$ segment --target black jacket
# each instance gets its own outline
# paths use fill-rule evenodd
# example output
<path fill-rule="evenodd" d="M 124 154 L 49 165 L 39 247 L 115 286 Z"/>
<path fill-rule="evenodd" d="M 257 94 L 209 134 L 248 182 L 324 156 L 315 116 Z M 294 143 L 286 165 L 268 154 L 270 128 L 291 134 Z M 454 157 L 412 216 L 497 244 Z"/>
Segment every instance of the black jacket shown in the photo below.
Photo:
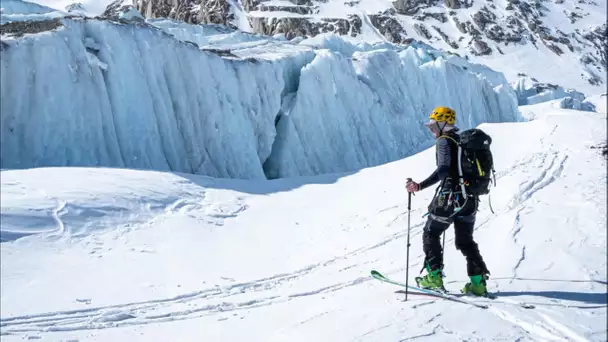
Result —
<path fill-rule="evenodd" d="M 455 190 L 458 185 L 458 146 L 452 139 L 459 141 L 459 136 L 454 129 L 442 134 L 442 137 L 438 138 L 436 144 L 436 162 L 437 168 L 430 176 L 419 184 L 420 191 L 441 181 L 445 181 L 443 188 L 446 189 L 453 189 Z"/>

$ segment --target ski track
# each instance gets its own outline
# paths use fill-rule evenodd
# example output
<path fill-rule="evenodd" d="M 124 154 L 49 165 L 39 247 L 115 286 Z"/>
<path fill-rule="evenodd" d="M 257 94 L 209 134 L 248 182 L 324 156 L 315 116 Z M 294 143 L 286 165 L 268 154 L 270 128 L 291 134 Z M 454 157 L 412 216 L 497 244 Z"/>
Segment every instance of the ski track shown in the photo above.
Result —
<path fill-rule="evenodd" d="M 516 278 L 518 269 L 523 261 L 526 259 L 526 248 L 527 247 L 523 246 L 521 248 L 521 253 L 520 257 L 515 265 L 513 269 L 513 273 Z"/>
<path fill-rule="evenodd" d="M 557 152 L 553 152 L 550 160 L 547 164 L 546 160 L 548 156 L 545 154 L 536 155 L 536 157 L 532 157 L 532 160 L 538 160 L 540 163 L 540 168 L 541 170 L 537 177 L 525 183 L 520 188 L 518 192 L 511 201 L 511 202 L 507 209 L 513 209 L 528 200 L 536 193 L 555 181 L 560 177 L 569 156 L 560 154 Z M 524 163 L 518 165 L 524 166 Z"/>
<path fill-rule="evenodd" d="M 391 327 L 394 324 L 390 323 L 389 324 L 383 325 L 379 327 L 373 329 L 360 336 L 359 335 L 359 339 L 372 334 L 381 330 Z"/>
<path fill-rule="evenodd" d="M 264 283 L 250 283 L 231 285 L 226 292 L 219 289 L 204 290 L 182 295 L 167 299 L 163 299 L 101 307 L 45 313 L 4 318 L 0 324 L 2 330 L 1 335 L 30 332 L 74 331 L 83 330 L 100 329 L 124 326 L 140 325 L 196 318 L 220 312 L 225 312 L 248 309 L 285 302 L 297 298 L 335 291 L 372 280 L 368 277 L 364 278 L 360 277 L 354 280 L 328 286 L 315 290 L 281 296 L 273 296 L 233 303 L 224 301 L 214 304 L 204 304 L 212 300 L 218 301 L 236 295 L 242 294 L 250 288 L 264 287 L 265 291 L 275 286 L 266 287 Z M 157 314 L 151 313 L 165 309 L 171 309 L 177 304 L 186 304 L 195 308 Z M 279 280 L 289 279 L 284 277 Z"/>
<path fill-rule="evenodd" d="M 525 206 L 523 206 L 517 210 L 513 225 L 512 236 L 513 241 L 516 243 L 518 242 L 518 238 L 517 237 L 523 227 L 520 217 L 522 211 L 524 210 Z"/>
<path fill-rule="evenodd" d="M 517 317 L 510 313 L 504 310 L 498 309 L 495 307 L 489 307 L 490 311 L 498 317 L 504 320 L 517 326 L 522 330 L 529 334 L 537 335 L 544 340 L 549 340 L 553 341 L 558 340 L 563 340 L 563 337 L 555 335 L 553 332 L 546 328 L 538 322 L 534 322 L 530 323 Z"/>
<path fill-rule="evenodd" d="M 56 233 L 60 236 L 64 235 L 66 231 L 64 222 L 61 220 L 61 216 L 65 214 L 66 212 L 65 207 L 66 209 L 66 202 L 57 200 L 57 204 L 56 208 L 52 211 L 51 215 L 56 224 L 57 230 L 56 228 Z"/>
<path fill-rule="evenodd" d="M 403 342 L 412 340 L 420 338 L 430 337 L 435 335 L 440 327 L 440 325 L 438 324 L 433 327 L 432 331 L 427 333 L 411 336 L 405 338 L 400 340 L 399 342 Z"/>
<path fill-rule="evenodd" d="M 2 318 L 0 325 L 2 329 L 1 335 L 29 332 L 62 331 L 72 331 L 109 328 L 130 325 L 139 325 L 194 318 L 219 312 L 247 309 L 283 302 L 302 297 L 337 291 L 346 287 L 353 286 L 374 279 L 370 277 L 360 277 L 353 280 L 341 283 L 328 285 L 313 290 L 234 303 L 224 302 L 213 304 L 203 303 L 228 298 L 232 296 L 271 290 L 286 282 L 297 280 L 315 270 L 323 268 L 340 261 L 380 247 L 405 236 L 404 231 L 390 235 L 376 244 L 359 248 L 341 256 L 303 268 L 292 273 L 286 273 L 242 283 L 232 284 L 223 288 L 213 288 L 180 295 L 169 298 L 90 308 L 17 316 Z M 171 308 L 175 304 L 201 305 L 193 309 L 167 312 L 162 314 L 149 314 L 153 312 Z M 184 206 L 185 202 L 179 201 L 168 207 L 168 212 Z M 423 226 L 419 224 L 412 228 Z M 121 311 L 116 315 L 116 309 Z M 352 264 L 346 268 L 353 268 Z"/>
<path fill-rule="evenodd" d="M 359 277 L 349 281 L 324 286 L 314 290 L 276 296 L 270 296 L 232 302 L 233 297 L 247 293 L 268 292 L 283 283 L 297 280 L 312 272 L 353 256 L 375 249 L 402 237 L 404 233 L 395 233 L 375 244 L 360 248 L 344 255 L 301 269 L 292 273 L 280 274 L 247 282 L 232 284 L 226 287 L 218 287 L 189 293 L 169 298 L 107 306 L 3 318 L 0 324 L 2 328 L 1 335 L 37 332 L 70 331 L 78 331 L 140 325 L 190 319 L 221 313 L 249 309 L 281 303 L 294 299 L 336 291 L 373 280 L 371 277 Z M 498 317 L 517 325 L 527 332 L 551 339 L 559 339 L 556 334 L 548 329 L 529 323 L 507 312 L 492 307 Z M 579 335 L 550 319 L 544 319 L 556 329 L 571 337 Z M 435 335 L 440 327 L 438 324 L 431 333 L 409 337 L 408 340 Z M 187 306 L 191 308 L 176 311 L 177 306 Z M 439 313 L 427 320 L 429 323 L 438 318 Z M 414 305 L 418 307 L 428 305 L 434 301 Z M 351 268 L 355 265 L 350 264 L 347 268 Z"/>
<path fill-rule="evenodd" d="M 297 325 L 302 325 L 309 322 L 314 320 L 318 318 L 326 315 L 330 313 L 328 312 L 322 312 L 322 313 L 314 315 L 304 320 L 297 323 Z"/>
<path fill-rule="evenodd" d="M 540 312 L 537 314 L 542 317 L 547 324 L 548 324 L 569 338 L 575 341 L 582 341 L 582 342 L 586 341 L 586 339 L 577 334 L 572 330 L 565 325 L 559 323 L 554 320 L 547 315 L 544 314 Z"/>
<path fill-rule="evenodd" d="M 390 235 L 376 243 L 356 249 L 346 254 L 301 269 L 291 273 L 285 273 L 242 283 L 232 284 L 223 288 L 218 287 L 184 294 L 169 298 L 90 308 L 18 316 L 3 318 L 0 323 L 2 330 L 1 335 L 20 333 L 63 331 L 73 331 L 110 328 L 124 326 L 140 325 L 196 318 L 220 312 L 248 309 L 285 302 L 294 299 L 337 291 L 347 287 L 357 285 L 374 279 L 370 277 L 359 277 L 349 281 L 324 286 L 317 289 L 278 296 L 263 297 L 258 299 L 232 303 L 227 301 L 213 304 L 208 303 L 212 301 L 227 300 L 232 296 L 271 290 L 286 282 L 297 280 L 318 269 L 322 269 L 335 263 L 381 247 L 406 236 L 404 231 Z M 187 207 L 187 201 L 177 201 L 167 207 L 167 212 L 174 212 Z M 195 308 L 179 311 L 171 310 L 174 305 L 189 305 Z M 361 265 L 349 264 L 345 269 Z M 411 227 L 416 228 L 422 227 L 423 223 Z M 158 314 L 154 313 L 164 310 L 170 311 Z"/>
<path fill-rule="evenodd" d="M 434 315 L 430 318 L 423 323 L 426 324 L 433 322 L 436 318 L 437 318 L 441 316 L 441 313 L 438 313 Z"/>
<path fill-rule="evenodd" d="M 525 206 L 521 206 L 517 211 L 514 221 L 512 233 L 512 239 L 514 244 L 520 247 L 521 251 L 521 254 L 514 267 L 513 268 L 513 273 L 514 277 L 518 277 L 518 269 L 526 257 L 526 245 L 521 245 L 518 241 L 518 236 L 524 226 L 521 223 L 520 216 L 522 211 L 524 210 Z"/>
<path fill-rule="evenodd" d="M 542 166 L 541 171 L 537 177 L 526 183 L 520 188 L 518 193 L 511 201 L 508 207 L 508 211 L 517 207 L 511 235 L 513 242 L 521 248 L 521 254 L 513 268 L 513 273 L 516 278 L 518 269 L 526 258 L 526 246 L 519 243 L 518 236 L 523 228 L 521 221 L 521 215 L 523 210 L 527 208 L 524 203 L 528 200 L 532 198 L 534 194 L 546 187 L 558 179 L 561 175 L 565 166 L 568 156 L 553 152 L 550 157 L 550 160 L 547 164 L 548 154 L 537 154 L 532 156 L 528 161 L 539 161 Z M 527 162 L 519 162 L 516 167 L 524 166 Z M 555 126 L 552 132 L 556 130 Z"/>

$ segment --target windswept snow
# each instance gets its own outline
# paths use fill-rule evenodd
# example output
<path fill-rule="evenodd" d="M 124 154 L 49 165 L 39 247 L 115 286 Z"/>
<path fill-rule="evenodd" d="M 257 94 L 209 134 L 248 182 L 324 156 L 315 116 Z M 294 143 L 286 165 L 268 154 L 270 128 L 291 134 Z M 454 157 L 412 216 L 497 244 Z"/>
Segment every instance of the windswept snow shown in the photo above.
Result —
<path fill-rule="evenodd" d="M 596 108 L 596 112 L 602 113 L 606 113 L 607 111 L 608 100 L 607 93 L 603 93 L 598 95 L 592 96 L 585 99 L 587 101 L 592 104 Z"/>
<path fill-rule="evenodd" d="M 606 208 L 606 158 L 597 147 L 606 143 L 606 114 L 557 109 L 548 103 L 521 108 L 525 116 L 537 118 L 528 122 L 480 125 L 492 136 L 498 182 L 491 195 L 495 215 L 490 212 L 487 197 L 482 198 L 475 235 L 492 275 L 488 287 L 499 295 L 496 301 L 480 299 L 491 307 L 487 310 L 410 293 L 407 303 L 395 287 L 369 278 L 370 269 L 376 269 L 402 282 L 405 276 L 407 207 L 403 181 L 408 176 L 420 181 L 434 168 L 434 151 L 430 149 L 406 159 L 352 173 L 265 181 L 228 180 L 173 173 L 97 168 L 48 168 L 2 171 L 2 233 L 40 233 L 0 244 L 2 274 L 0 315 L 2 340 L 7 342 L 25 339 L 107 341 L 245 341 L 393 341 L 423 338 L 431 340 L 544 340 L 603 341 L 607 340 Z M 432 188 L 413 196 L 411 219 L 410 277 L 415 277 L 423 259 L 420 237 Z M 446 233 L 446 287 L 456 292 L 466 281 L 465 260 L 453 246 L 453 230 Z M 517 302 L 533 304 L 536 309 L 523 309 Z"/>
<path fill-rule="evenodd" d="M 447 58 L 437 51 L 414 45 L 406 49 L 389 44 L 375 45 L 354 45 L 335 37 L 321 48 L 241 32 L 215 26 L 194 26 L 167 20 L 152 20 L 146 23 L 126 24 L 89 19 L 62 19 L 56 30 L 21 37 L 3 36 L 1 86 L 1 168 L 25 168 L 47 166 L 102 166 L 182 172 L 219 177 L 252 179 L 312 175 L 355 170 L 392 161 L 417 152 L 432 142 L 420 125 L 436 105 L 447 105 L 456 109 L 462 129 L 485 122 L 520 121 L 516 97 L 503 75 L 490 70 L 483 71 L 461 59 Z"/>
<path fill-rule="evenodd" d="M 58 10 L 62 10 L 71 5 L 75 4 L 79 4 L 86 9 L 86 14 L 92 16 L 101 15 L 109 4 L 115 0 L 86 0 L 82 1 L 76 0 L 36 0 L 31 2 Z M 3 6 L 5 2 L 22 2 L 27 3 L 27 1 L 17 0 L 2 0 Z"/>

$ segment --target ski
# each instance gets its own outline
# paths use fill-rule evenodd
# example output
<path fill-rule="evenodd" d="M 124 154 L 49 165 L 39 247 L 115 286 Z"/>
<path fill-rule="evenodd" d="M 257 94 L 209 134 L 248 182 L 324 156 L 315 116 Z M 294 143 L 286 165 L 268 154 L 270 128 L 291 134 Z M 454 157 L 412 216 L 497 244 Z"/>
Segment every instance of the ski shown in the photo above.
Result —
<path fill-rule="evenodd" d="M 535 309 L 536 307 L 535 305 L 530 303 L 524 302 L 520 302 L 503 298 L 500 298 L 493 293 L 489 293 L 485 296 L 480 297 L 459 293 L 448 293 L 449 294 L 461 298 L 465 297 L 469 300 L 474 301 L 477 299 L 485 299 L 501 303 L 508 304 L 516 305 L 526 309 Z M 394 293 L 405 293 L 405 290 L 399 290 Z"/>
<path fill-rule="evenodd" d="M 371 276 L 376 279 L 384 282 L 403 287 L 432 296 L 460 303 L 467 304 L 481 308 L 487 309 L 489 306 L 485 304 L 479 303 L 461 298 L 452 294 L 426 289 L 420 288 L 415 286 L 407 285 L 403 283 L 392 280 L 386 277 L 377 271 L 372 269 Z"/>
<path fill-rule="evenodd" d="M 520 302 L 499 298 L 495 295 L 491 293 L 484 297 L 468 297 L 463 294 L 460 294 L 430 290 L 408 285 L 407 288 L 418 292 L 427 295 L 468 304 L 483 308 L 488 308 L 488 305 L 476 302 L 474 301 L 477 299 L 486 299 L 507 304 L 517 305 L 523 308 L 530 309 L 534 309 L 535 305 L 524 302 Z M 371 272 L 372 277 L 381 281 L 403 287 L 407 286 L 403 283 L 394 281 L 386 277 L 377 271 L 373 270 Z M 405 293 L 405 290 L 400 290 L 399 293 Z M 466 300 L 462 297 L 467 297 Z"/>

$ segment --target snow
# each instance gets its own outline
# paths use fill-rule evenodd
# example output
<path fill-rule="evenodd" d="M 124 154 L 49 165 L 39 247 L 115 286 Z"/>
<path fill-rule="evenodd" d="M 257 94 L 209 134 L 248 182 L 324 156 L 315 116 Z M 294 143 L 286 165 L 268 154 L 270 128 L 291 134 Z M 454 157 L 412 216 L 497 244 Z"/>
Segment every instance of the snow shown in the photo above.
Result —
<path fill-rule="evenodd" d="M 359 17 L 361 20 L 362 25 L 361 26 L 361 33 L 358 37 L 358 39 L 367 42 L 386 42 L 388 41 L 372 24 L 369 17 L 364 13 L 359 13 Z"/>
<path fill-rule="evenodd" d="M 136 21 L 141 21 L 141 22 L 145 21 L 145 19 L 134 6 L 128 6 L 128 7 L 118 15 L 119 19 L 129 20 Z"/>
<path fill-rule="evenodd" d="M 235 16 L 235 20 L 234 24 L 240 31 L 247 32 L 253 32 L 253 29 L 249 20 L 247 14 L 242 7 L 240 1 L 236 0 L 228 0 L 229 6 L 230 4 L 230 9 L 231 13 Z"/>
<path fill-rule="evenodd" d="M 592 104 L 596 109 L 595 111 L 599 113 L 606 113 L 607 111 L 607 105 L 608 99 L 605 92 L 603 94 L 591 96 L 592 97 L 588 97 L 584 100 Z"/>
<path fill-rule="evenodd" d="M 56 11 L 55 9 L 30 2 L 26 2 L 17 0 L 4 0 L 1 6 L 2 10 L 2 14 L 27 13 L 40 14 L 52 12 Z"/>
<path fill-rule="evenodd" d="M 49 166 L 100 166 L 182 172 L 216 177 L 254 179 L 314 175 L 322 173 L 351 171 L 392 161 L 413 154 L 433 143 L 421 126 L 435 106 L 446 105 L 456 109 L 461 128 L 473 127 L 484 122 L 521 121 L 515 93 L 500 73 L 446 57 L 437 51 L 415 44 L 407 49 L 389 44 L 354 44 L 337 37 L 329 38 L 316 48 L 310 41 L 295 43 L 214 26 L 195 26 L 162 19 L 139 24 L 127 24 L 91 19 L 64 19 L 56 30 L 20 37 L 3 37 L 1 88 L 1 167 L 10 169 Z"/>
<path fill-rule="evenodd" d="M 525 46 L 513 45 L 502 49 L 505 55 L 482 58 L 471 58 L 472 61 L 484 64 L 491 68 L 504 73 L 508 80 L 515 82 L 519 79 L 518 73 L 522 73 L 535 78 L 542 82 L 547 82 L 564 86 L 578 90 L 588 96 L 596 94 L 605 90 L 607 81 L 605 73 L 591 70 L 595 75 L 602 79 L 604 83 L 599 86 L 590 85 L 580 74 L 589 74 L 589 70 L 580 66 L 579 59 L 579 55 L 572 54 L 556 55 L 545 47 L 540 45 L 538 50 L 529 45 Z M 559 68 L 559 72 L 556 72 L 555 68 Z"/>
<path fill-rule="evenodd" d="M 487 196 L 481 200 L 475 237 L 491 272 L 488 289 L 497 293 L 498 301 L 480 300 L 490 305 L 489 310 L 410 293 L 407 303 L 394 286 L 371 279 L 369 272 L 374 268 L 401 282 L 405 278 L 407 198 L 403 185 L 406 176 L 420 181 L 434 169 L 434 152 L 431 148 L 402 160 L 353 172 L 271 180 L 231 180 L 175 173 L 103 168 L 44 168 L 1 171 L 2 237 L 11 241 L 0 243 L 2 340 L 7 342 L 25 339 L 105 341 L 194 340 L 301 341 L 322 340 L 395 341 L 426 337 L 430 340 L 554 340 L 603 341 L 607 340 L 606 189 L 606 160 L 598 146 L 606 142 L 606 114 L 554 108 L 550 102 L 520 108 L 531 121 L 480 125 L 493 138 L 497 183 L 490 195 L 495 214 L 490 213 Z M 410 278 L 416 276 L 422 261 L 421 232 L 432 188 L 412 196 L 410 264 Z M 453 245 L 453 229 L 446 236 L 446 287 L 455 292 L 466 282 L 465 260 Z M 339 66 L 341 57 L 328 51 L 318 54 L 328 61 L 310 63 L 311 71 L 322 65 Z M 533 304 L 536 309 L 525 309 L 515 304 L 521 301 Z M 31 235 L 15 240 L 14 232 Z"/>
<path fill-rule="evenodd" d="M 86 9 L 86 13 L 91 16 L 97 16 L 102 14 L 110 3 L 115 0 L 85 0 L 78 2 Z M 56 9 L 63 9 L 70 5 L 76 2 L 73 0 L 35 0 L 31 2 L 33 2 L 45 6 Z M 3 0 L 2 2 L 9 1 L 13 1 L 20 2 L 23 0 Z"/>

